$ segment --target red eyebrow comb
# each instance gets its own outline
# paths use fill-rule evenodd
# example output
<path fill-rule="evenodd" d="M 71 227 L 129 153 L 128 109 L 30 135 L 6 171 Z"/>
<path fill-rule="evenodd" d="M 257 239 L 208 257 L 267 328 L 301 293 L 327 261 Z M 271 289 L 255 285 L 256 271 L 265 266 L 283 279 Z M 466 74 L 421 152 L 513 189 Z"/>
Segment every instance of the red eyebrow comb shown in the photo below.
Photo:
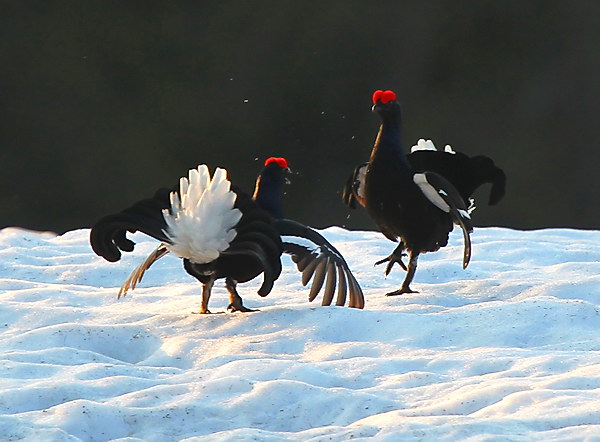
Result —
<path fill-rule="evenodd" d="M 270 158 L 266 159 L 264 165 L 266 166 L 272 163 L 277 163 L 280 167 L 285 169 L 288 168 L 288 163 L 286 159 L 282 157 L 268 157 Z"/>
<path fill-rule="evenodd" d="M 380 100 L 382 104 L 386 104 L 392 101 L 396 100 L 397 97 L 395 92 L 394 92 L 390 90 L 382 91 L 384 90 L 376 90 L 373 94 L 372 98 L 373 100 L 373 104 L 376 104 Z"/>

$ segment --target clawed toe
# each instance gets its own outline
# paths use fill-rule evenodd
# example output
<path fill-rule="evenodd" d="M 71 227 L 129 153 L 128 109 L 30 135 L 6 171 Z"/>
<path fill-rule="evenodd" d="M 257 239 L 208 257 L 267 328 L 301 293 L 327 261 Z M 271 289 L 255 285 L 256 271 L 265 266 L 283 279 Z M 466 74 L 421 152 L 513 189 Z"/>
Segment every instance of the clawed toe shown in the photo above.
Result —
<path fill-rule="evenodd" d="M 392 255 L 389 255 L 389 256 L 385 258 L 374 263 L 374 267 L 375 266 L 382 264 L 391 260 Z"/>
<path fill-rule="evenodd" d="M 392 269 L 394 264 L 397 263 L 404 271 L 408 271 L 406 266 L 403 262 L 401 257 L 406 255 L 404 253 L 399 257 L 393 253 L 382 260 L 378 261 L 374 264 L 376 266 L 388 262 L 388 263 L 384 272 L 385 276 L 388 276 Z"/>
<path fill-rule="evenodd" d="M 387 293 L 386 296 L 395 296 L 404 294 L 415 293 L 420 293 L 417 291 L 415 291 L 411 289 L 408 287 L 404 288 L 401 288 L 397 290 Z"/>
<path fill-rule="evenodd" d="M 250 312 L 255 312 L 260 310 L 254 309 L 250 309 L 242 305 L 239 305 L 229 304 L 227 308 L 228 312 L 245 312 L 243 313 Z"/>

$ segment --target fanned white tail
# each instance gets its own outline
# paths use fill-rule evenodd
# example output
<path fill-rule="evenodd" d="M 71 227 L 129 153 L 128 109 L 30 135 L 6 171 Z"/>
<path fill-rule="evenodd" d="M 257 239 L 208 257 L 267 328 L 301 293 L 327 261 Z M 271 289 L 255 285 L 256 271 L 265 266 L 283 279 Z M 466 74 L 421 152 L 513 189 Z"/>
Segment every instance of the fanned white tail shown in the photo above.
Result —
<path fill-rule="evenodd" d="M 226 169 L 216 168 L 212 180 L 207 165 L 201 165 L 196 169 L 190 169 L 188 177 L 180 178 L 180 187 L 179 196 L 176 191 L 170 194 L 171 210 L 163 209 L 163 215 L 167 225 L 165 232 L 171 242 L 166 248 L 180 258 L 186 258 L 193 262 L 201 264 L 210 262 L 218 258 L 221 252 L 225 251 L 238 233 L 233 229 L 242 217 L 241 211 L 235 208 L 236 194 L 230 190 L 231 184 L 228 180 Z"/>
<path fill-rule="evenodd" d="M 419 139 L 416 145 L 412 146 L 411 151 L 412 152 L 423 150 L 437 151 L 435 150 L 437 150 L 432 140 Z"/>
<path fill-rule="evenodd" d="M 436 151 L 437 149 L 432 141 L 432 140 L 419 139 L 416 145 L 411 146 L 411 153 L 416 151 L 427 150 L 432 151 Z M 455 152 L 450 145 L 446 145 L 443 151 L 450 154 L 454 154 Z"/>

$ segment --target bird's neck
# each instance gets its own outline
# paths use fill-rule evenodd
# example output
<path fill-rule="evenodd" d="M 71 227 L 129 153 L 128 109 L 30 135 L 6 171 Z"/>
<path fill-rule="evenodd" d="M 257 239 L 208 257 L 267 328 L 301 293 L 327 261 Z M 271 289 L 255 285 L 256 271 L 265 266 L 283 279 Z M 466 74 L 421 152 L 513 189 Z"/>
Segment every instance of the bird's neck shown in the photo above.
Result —
<path fill-rule="evenodd" d="M 403 168 L 412 169 L 405 154 L 402 147 L 401 136 L 401 127 L 400 122 L 396 120 L 388 121 L 384 120 L 380 127 L 374 146 L 371 156 L 371 161 L 379 157 L 385 157 L 387 162 L 391 159 Z"/>
<path fill-rule="evenodd" d="M 284 218 L 284 214 L 282 200 L 282 192 L 281 185 L 279 185 L 266 178 L 259 176 L 256 182 L 255 190 L 253 198 L 261 209 L 268 211 L 274 218 L 279 219 Z"/>

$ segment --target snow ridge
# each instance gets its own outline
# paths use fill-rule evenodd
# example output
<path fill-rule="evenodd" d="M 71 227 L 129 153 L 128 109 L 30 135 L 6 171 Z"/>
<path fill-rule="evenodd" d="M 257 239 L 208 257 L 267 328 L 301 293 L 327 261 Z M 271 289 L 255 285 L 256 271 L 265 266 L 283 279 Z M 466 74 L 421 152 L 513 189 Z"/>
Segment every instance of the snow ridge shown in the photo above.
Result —
<path fill-rule="evenodd" d="M 157 262 L 131 296 L 117 302 L 115 292 L 134 264 L 156 248 L 156 240 L 140 232 L 130 235 L 137 248 L 113 264 L 90 251 L 88 228 L 57 235 L 12 228 L 0 229 L 0 439 L 63 442 L 86 441 L 321 441 L 341 442 L 351 440 L 448 442 L 461 441 L 599 441 L 600 426 L 600 231 L 564 229 L 521 231 L 502 228 L 476 228 L 472 235 L 475 258 L 463 272 L 455 257 L 464 244 L 461 232 L 452 231 L 447 248 L 423 256 L 414 283 L 418 293 L 388 298 L 385 293 L 398 288 L 405 275 L 398 267 L 386 278 L 374 262 L 387 256 L 395 246 L 378 231 L 353 231 L 333 227 L 317 231 L 341 251 L 364 290 L 367 308 L 317 307 L 309 302 L 295 263 L 287 254 L 282 257 L 283 271 L 272 294 L 265 298 L 250 295 L 260 287 L 260 277 L 241 286 L 240 293 L 254 313 L 199 315 L 191 314 L 199 300 L 198 282 L 181 269 L 181 260 L 169 253 Z M 229 303 L 229 294 L 220 283 L 213 289 L 212 302 L 223 309 Z"/>
<path fill-rule="evenodd" d="M 212 180 L 207 166 L 203 164 L 194 169 L 189 170 L 188 177 L 181 177 L 179 195 L 176 191 L 171 193 L 171 210 L 163 209 L 163 215 L 168 227 L 165 231 L 171 242 L 166 248 L 180 258 L 186 258 L 198 264 L 208 263 L 218 258 L 221 252 L 227 249 L 237 234 L 234 228 L 242 217 L 241 210 L 234 208 L 237 195 L 230 190 L 231 184 L 227 178 L 227 173 L 226 169 L 216 168 Z"/>

